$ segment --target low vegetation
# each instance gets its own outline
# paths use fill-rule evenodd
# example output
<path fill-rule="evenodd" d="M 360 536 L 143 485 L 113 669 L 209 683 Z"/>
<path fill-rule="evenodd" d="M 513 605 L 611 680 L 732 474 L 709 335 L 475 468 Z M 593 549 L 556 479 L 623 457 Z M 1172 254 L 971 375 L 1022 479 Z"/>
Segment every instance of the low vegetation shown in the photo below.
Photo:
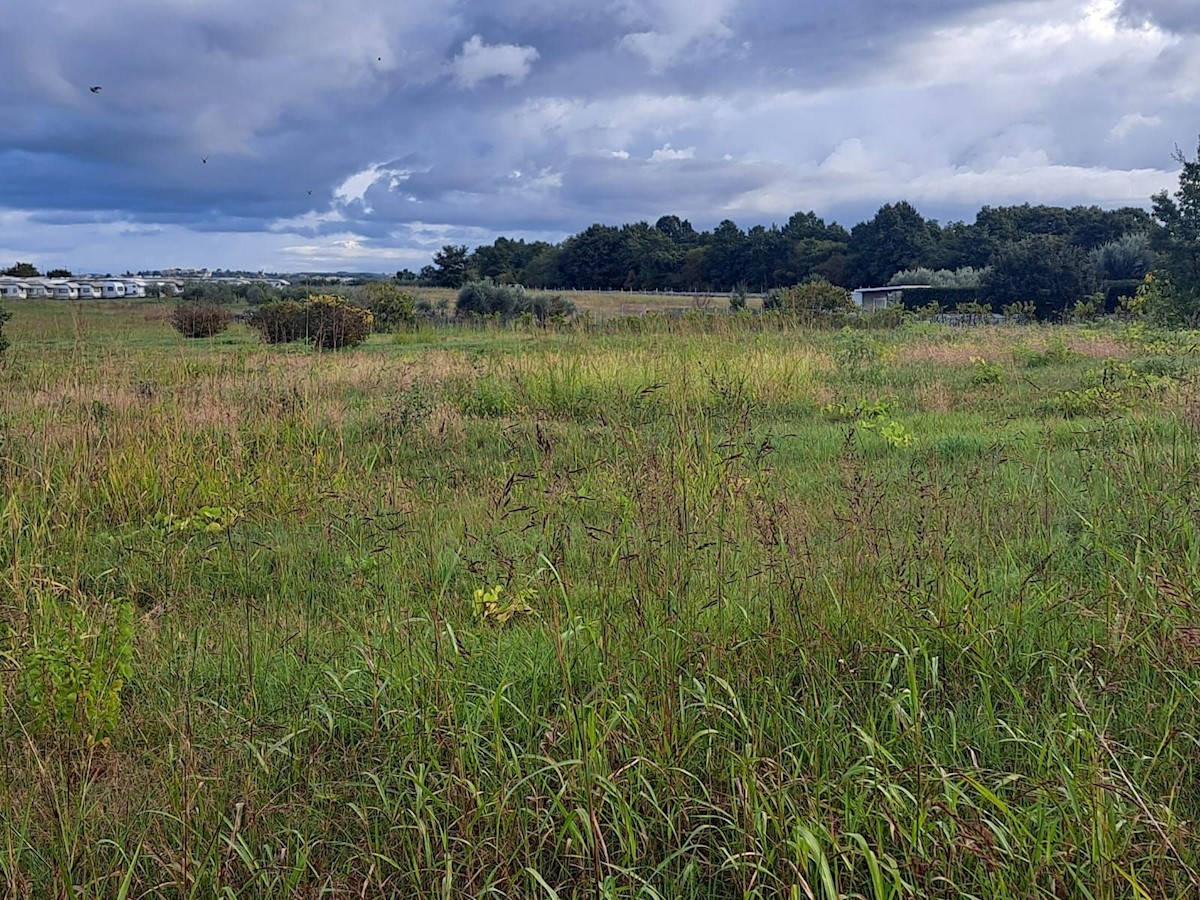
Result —
<path fill-rule="evenodd" d="M 283 344 L 304 340 L 319 349 L 330 350 L 359 346 L 371 334 L 375 322 L 374 315 L 368 310 L 354 305 L 341 297 L 333 295 L 313 295 L 302 302 L 289 300 L 275 301 L 253 308 L 248 315 L 247 322 L 267 344 Z M 390 308 L 385 314 L 393 322 L 395 314 Z"/>
<path fill-rule="evenodd" d="M 172 312 L 172 324 L 181 335 L 188 338 L 206 338 L 215 336 L 228 328 L 232 319 L 232 314 L 228 308 L 208 301 L 183 301 L 176 304 Z"/>
<path fill-rule="evenodd" d="M 0 895 L 13 898 L 204 897 L 1013 898 L 1192 898 L 1200 888 L 1200 621 L 1195 600 L 1200 557 L 1195 335 L 1137 325 L 955 328 L 919 320 L 875 331 L 803 330 L 788 316 L 689 312 L 531 329 L 492 323 L 371 335 L 357 349 L 335 354 L 269 344 L 236 324 L 216 343 L 183 341 L 149 303 L 19 306 L 0 375 L 5 586 L 0 612 Z"/>

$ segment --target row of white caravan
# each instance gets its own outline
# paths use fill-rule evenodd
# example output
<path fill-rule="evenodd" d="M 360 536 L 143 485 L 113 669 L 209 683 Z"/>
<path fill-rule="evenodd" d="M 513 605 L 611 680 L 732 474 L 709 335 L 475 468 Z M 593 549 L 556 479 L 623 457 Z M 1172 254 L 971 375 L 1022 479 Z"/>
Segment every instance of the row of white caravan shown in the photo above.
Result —
<path fill-rule="evenodd" d="M 97 299 L 144 298 L 149 294 L 178 295 L 182 290 L 182 285 L 173 281 L 148 281 L 144 279 L 118 279 L 82 280 L 35 278 L 7 278 L 0 278 L 0 297 L 7 299 L 49 298 L 68 300 Z"/>

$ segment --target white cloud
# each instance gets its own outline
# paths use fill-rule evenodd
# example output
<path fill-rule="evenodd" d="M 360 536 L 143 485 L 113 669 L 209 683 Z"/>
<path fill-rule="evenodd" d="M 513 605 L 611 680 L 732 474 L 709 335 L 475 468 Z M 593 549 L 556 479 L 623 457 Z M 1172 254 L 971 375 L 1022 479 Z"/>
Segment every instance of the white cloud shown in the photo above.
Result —
<path fill-rule="evenodd" d="M 696 148 L 692 147 L 677 149 L 673 148 L 669 142 L 661 148 L 653 151 L 649 159 L 653 162 L 683 160 L 687 160 L 694 159 L 696 154 Z"/>
<path fill-rule="evenodd" d="M 495 78 L 503 78 L 511 85 L 518 84 L 527 77 L 540 54 L 534 47 L 509 44 L 486 45 L 480 35 L 475 35 L 463 44 L 461 52 L 453 61 L 452 66 L 456 82 L 464 88 L 472 88 L 482 82 Z"/>
<path fill-rule="evenodd" d="M 733 0 L 630 0 L 621 0 L 616 5 L 618 13 L 630 24 L 650 26 L 644 30 L 627 33 L 620 41 L 621 47 L 642 57 L 647 61 L 652 72 L 662 72 L 690 54 L 700 50 L 715 51 L 735 36 L 726 21 L 736 4 Z"/>
<path fill-rule="evenodd" d="M 1138 113 L 1132 113 L 1124 116 L 1114 125 L 1110 132 L 1110 138 L 1118 141 L 1126 139 L 1130 134 L 1142 129 L 1158 127 L 1163 124 L 1163 119 L 1158 115 L 1148 116 Z"/>
<path fill-rule="evenodd" d="M 342 234 L 333 236 L 319 244 L 294 245 L 281 248 L 282 253 L 308 264 L 316 262 L 337 264 L 342 262 L 385 261 L 390 263 L 423 262 L 427 256 L 424 252 L 408 248 L 371 246 L 362 236 L 353 234 Z"/>

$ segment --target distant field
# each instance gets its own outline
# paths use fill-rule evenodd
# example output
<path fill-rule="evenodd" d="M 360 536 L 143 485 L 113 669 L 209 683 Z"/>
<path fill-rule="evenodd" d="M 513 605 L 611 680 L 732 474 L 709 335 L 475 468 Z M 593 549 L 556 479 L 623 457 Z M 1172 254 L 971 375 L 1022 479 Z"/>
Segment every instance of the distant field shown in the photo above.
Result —
<path fill-rule="evenodd" d="M 14 304 L 0 376 L 3 592 L 0 602 L 0 897 L 420 898 L 1172 898 L 1200 897 L 1200 424 L 1195 336 L 1124 328 L 953 328 L 919 323 L 879 332 L 814 332 L 753 318 L 605 321 L 586 330 L 421 329 L 334 354 L 262 347 L 241 324 L 212 340 L 185 342 L 170 329 L 161 303 Z M 615 295 L 580 295 L 581 307 L 611 310 Z"/>

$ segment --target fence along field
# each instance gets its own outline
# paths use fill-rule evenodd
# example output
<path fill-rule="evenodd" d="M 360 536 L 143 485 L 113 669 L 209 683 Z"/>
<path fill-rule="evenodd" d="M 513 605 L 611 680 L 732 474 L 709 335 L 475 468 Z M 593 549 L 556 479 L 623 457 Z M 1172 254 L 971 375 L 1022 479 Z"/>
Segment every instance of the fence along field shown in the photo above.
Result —
<path fill-rule="evenodd" d="M 951 329 L 925 324 L 878 332 L 816 332 L 723 317 L 616 321 L 581 330 L 452 330 L 373 338 L 354 352 L 262 347 L 241 324 L 212 340 L 185 342 L 145 306 L 61 307 L 30 302 L 16 309 L 1 375 L 4 583 L 0 620 L 0 893 L 7 897 L 868 897 L 1195 897 L 1200 860 L 1200 734 L 1195 360 L 1193 337 L 1126 327 Z"/>

